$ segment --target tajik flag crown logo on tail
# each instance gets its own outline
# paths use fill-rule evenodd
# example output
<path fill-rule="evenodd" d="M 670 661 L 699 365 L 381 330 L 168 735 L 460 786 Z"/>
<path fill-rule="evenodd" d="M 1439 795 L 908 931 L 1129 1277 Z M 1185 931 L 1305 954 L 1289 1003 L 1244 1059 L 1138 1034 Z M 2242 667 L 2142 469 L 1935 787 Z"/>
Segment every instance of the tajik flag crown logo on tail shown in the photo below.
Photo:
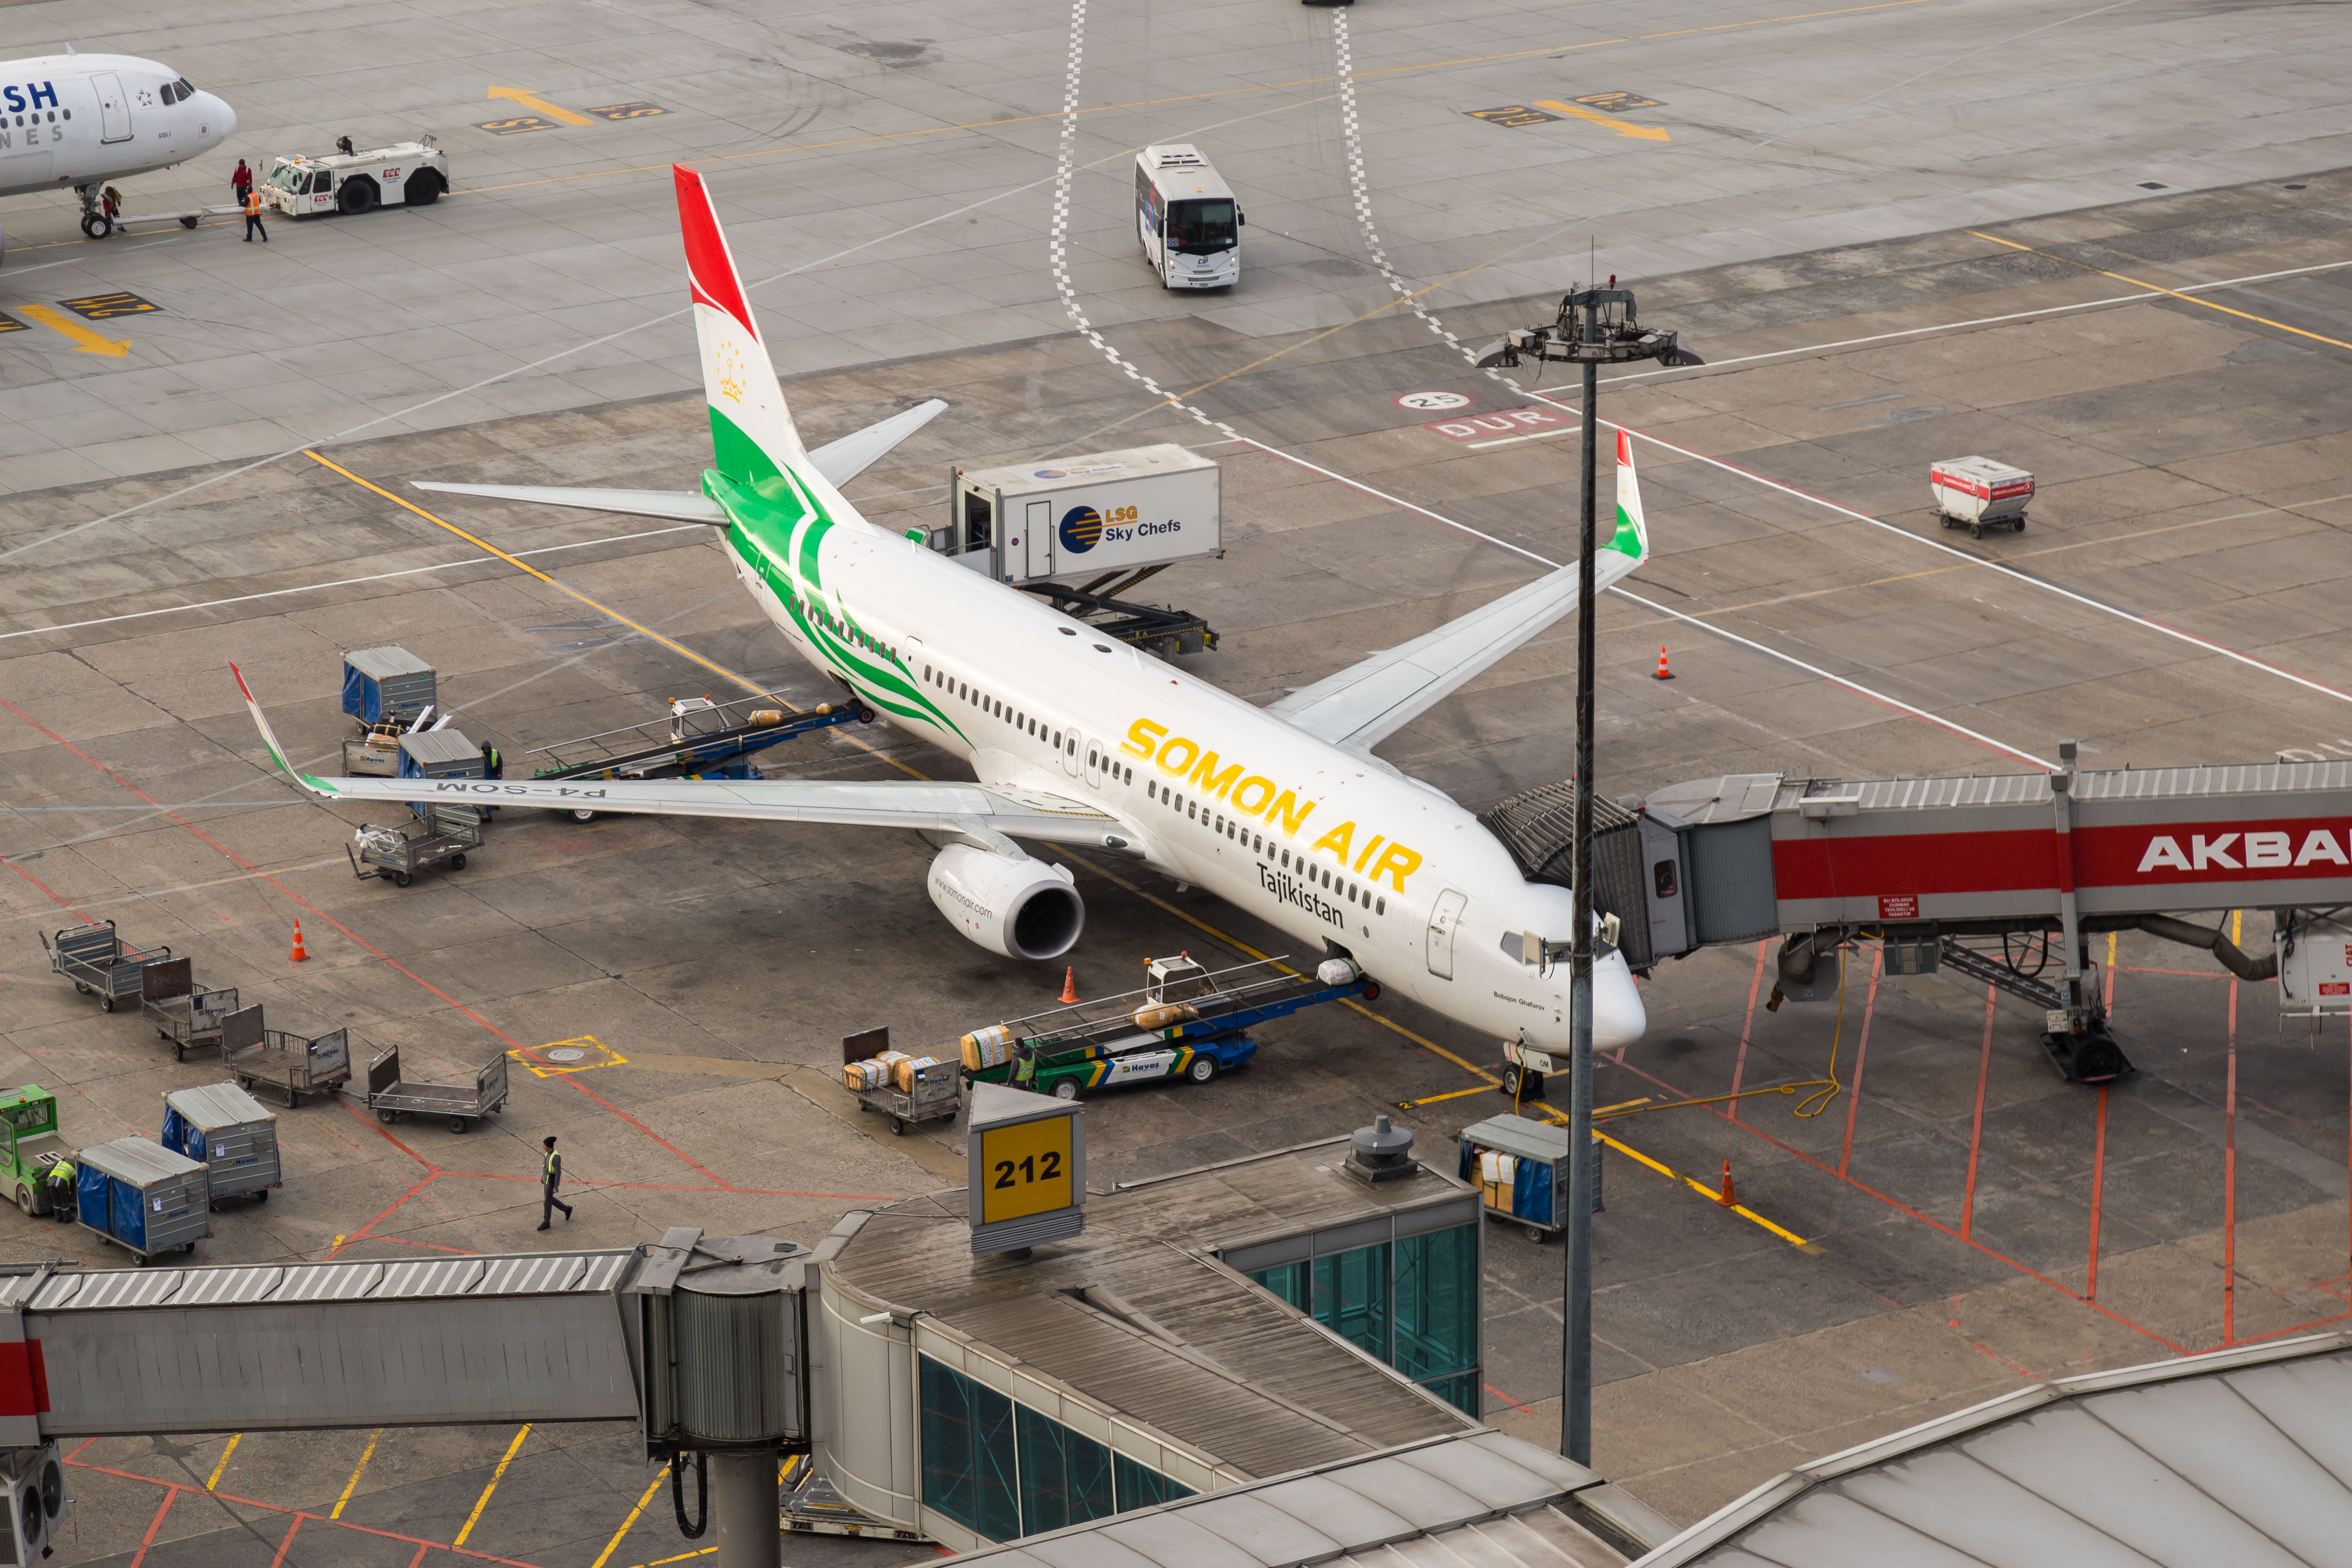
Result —
<path fill-rule="evenodd" d="M 751 310 L 743 286 L 701 175 L 693 168 L 673 165 L 681 233 L 691 281 L 691 299 L 713 435 L 716 468 L 727 477 L 750 484 L 806 463 L 806 455 Z"/>
<path fill-rule="evenodd" d="M 1635 563 L 1645 561 L 1650 550 L 1629 435 L 1621 428 L 1617 433 L 1616 483 L 1616 521 L 1614 535 L 1603 548 L 1630 557 Z"/>

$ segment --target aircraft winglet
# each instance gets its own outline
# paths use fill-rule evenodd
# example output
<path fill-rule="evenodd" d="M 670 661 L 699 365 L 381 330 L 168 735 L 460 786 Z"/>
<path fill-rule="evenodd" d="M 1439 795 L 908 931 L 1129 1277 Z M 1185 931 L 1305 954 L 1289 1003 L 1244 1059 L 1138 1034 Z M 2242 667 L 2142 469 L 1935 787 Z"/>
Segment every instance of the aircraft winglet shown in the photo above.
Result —
<path fill-rule="evenodd" d="M 249 712 L 273 761 L 280 771 L 299 786 L 311 793 L 331 798 L 335 792 L 324 785 L 323 782 L 300 773 L 292 766 L 236 664 L 232 661 L 230 667 Z"/>

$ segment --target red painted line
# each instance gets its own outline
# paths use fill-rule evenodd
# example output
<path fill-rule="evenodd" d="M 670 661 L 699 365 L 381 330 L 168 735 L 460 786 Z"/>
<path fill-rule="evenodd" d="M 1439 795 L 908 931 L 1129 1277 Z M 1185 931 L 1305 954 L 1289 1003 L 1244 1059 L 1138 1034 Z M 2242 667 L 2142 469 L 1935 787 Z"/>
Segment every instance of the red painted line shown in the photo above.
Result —
<path fill-rule="evenodd" d="M 270 1564 L 270 1568 L 281 1568 L 294 1538 L 308 1516 L 297 1513 L 292 1520 Z"/>
<path fill-rule="evenodd" d="M 1962 1239 L 1969 1239 L 1972 1228 L 1973 1206 L 1979 1173 L 1984 1102 L 1988 1079 L 1995 1019 L 1995 988 L 1989 984 L 1979 1077 L 1976 1091 L 1974 1114 L 1961 1222 L 1958 1234 Z"/>
<path fill-rule="evenodd" d="M 708 1177 L 722 1191 L 734 1192 L 738 1189 L 630 1115 L 579 1081 L 577 1076 L 570 1076 L 563 1080 L 572 1087 L 642 1132 L 693 1169 Z"/>
<path fill-rule="evenodd" d="M 2095 1130 L 2094 1180 L 2091 1200 L 2085 1300 L 2095 1300 L 2103 1197 L 2104 1167 L 2107 1131 L 2108 1088 L 2103 1084 L 2097 1090 Z"/>
<path fill-rule="evenodd" d="M 1481 1384 L 1484 1389 L 1515 1408 L 1524 1412 L 1528 1408 L 1489 1383 Z"/>
<path fill-rule="evenodd" d="M 2240 1346 L 2254 1344 L 2325 1327 L 2328 1325 L 2352 1321 L 2352 1310 L 2248 1336 L 2234 1342 Z M 2231 1348 L 2228 1344 L 2218 1344 L 2203 1347 L 2206 1351 Z"/>
<path fill-rule="evenodd" d="M 205 1494 L 233 1504 L 295 1517 L 301 1521 L 324 1523 L 382 1539 L 394 1540 L 429 1550 L 448 1552 L 461 1557 L 499 1564 L 508 1568 L 542 1568 L 536 1564 L 356 1523 L 348 1520 L 334 1520 L 309 1511 L 226 1493 L 214 1492 Z M 122 1479 L 167 1488 L 172 1495 L 193 1489 L 182 1483 L 164 1481 L 152 1477 L 101 1466 L 77 1463 L 76 1468 Z M 150 1542 L 163 1515 L 161 1510 L 149 1531 Z M 165 1509 L 169 1508 L 171 1498 L 167 1496 Z"/>
<path fill-rule="evenodd" d="M 1987 1358 L 1992 1360 L 2019 1375 L 2032 1381 L 2036 1375 L 2030 1369 L 1996 1352 L 1979 1342 L 1962 1335 L 1964 1342 Z M 1958 1320 L 1950 1320 L 1950 1326 L 1956 1330 L 1959 1329 Z"/>
<path fill-rule="evenodd" d="M 13 859 L 7 862 L 9 868 L 48 898 L 56 904 L 75 913 L 85 924 L 93 923 L 88 912 L 72 904 L 27 871 Z"/>
<path fill-rule="evenodd" d="M 1894 1209 L 1952 1238 L 2072 1300 L 2082 1300 L 2103 1316 L 2179 1354 L 2190 1353 L 2185 1347 L 2165 1336 L 2081 1295 L 2041 1272 L 1983 1244 L 1849 1175 L 1841 1178 L 1833 1169 L 1807 1152 L 1785 1142 L 1748 1122 L 1736 1123 L 1741 1130 Z M 1692 1091 L 1631 1064 L 1628 1069 L 1680 1096 L 1688 1097 Z"/>
<path fill-rule="evenodd" d="M 373 1226 L 383 1222 L 439 1177 L 439 1173 L 432 1173 L 421 1178 L 396 1200 L 356 1230 L 346 1235 L 342 1240 L 329 1249 L 322 1260 L 331 1260 L 353 1242 L 367 1237 Z"/>
<path fill-rule="evenodd" d="M 392 1133 L 384 1124 L 372 1121 L 369 1115 L 349 1102 L 337 1098 L 337 1106 L 431 1173 L 441 1173 L 436 1166 Z"/>
<path fill-rule="evenodd" d="M 420 1545 L 416 1552 L 410 1562 L 409 1568 L 417 1568 L 423 1562 L 427 1553 L 432 1548 L 428 1545 Z"/>
<path fill-rule="evenodd" d="M 2229 993 L 2227 1071 L 2225 1099 L 2223 1262 L 2222 1345 L 2234 1343 L 2235 1267 L 2236 1134 L 2238 1057 L 2236 1041 L 2239 982 L 2232 976 Z"/>
<path fill-rule="evenodd" d="M 140 1546 L 131 1563 L 131 1568 L 140 1568 L 155 1540 L 165 1517 L 183 1488 L 174 1484 L 158 1482 L 167 1487 L 163 1500 L 151 1521 Z"/>
<path fill-rule="evenodd" d="M 1874 952 L 1871 974 L 1853 1067 L 1852 1082 L 1847 1089 L 1849 1107 L 1838 1173 L 1842 1177 L 1848 1173 L 1862 1091 L 1868 1041 L 1883 969 L 1884 947 L 1882 943 Z"/>
<path fill-rule="evenodd" d="M 1769 939 L 1759 939 L 1757 945 L 1757 963 L 1748 1000 L 1730 1091 L 1736 1096 L 1741 1087 L 1758 996 L 1765 967 Z M 1727 1119 L 1736 1121 L 1739 1101 L 1736 1098 L 1727 1102 L 1730 1108 Z"/>
<path fill-rule="evenodd" d="M 86 1439 L 64 1458 L 66 1463 L 74 1463 L 85 1450 L 100 1439 L 97 1436 L 92 1436 Z"/>

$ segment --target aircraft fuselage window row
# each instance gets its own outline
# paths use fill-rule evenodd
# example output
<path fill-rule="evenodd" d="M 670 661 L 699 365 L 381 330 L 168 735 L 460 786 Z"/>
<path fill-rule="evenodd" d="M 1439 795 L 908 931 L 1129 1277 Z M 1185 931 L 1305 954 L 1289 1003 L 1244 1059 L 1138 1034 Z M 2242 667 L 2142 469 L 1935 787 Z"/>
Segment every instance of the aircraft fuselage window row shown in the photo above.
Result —
<path fill-rule="evenodd" d="M 1305 857 L 1277 844 L 1270 847 L 1265 837 L 1213 810 L 1209 805 L 1154 781 L 1147 783 L 1147 798 L 1154 799 L 1225 837 L 1235 841 L 1252 853 L 1278 862 L 1282 869 L 1297 871 L 1310 883 L 1337 891 L 1353 904 L 1373 914 L 1385 916 L 1385 899 L 1328 868 L 1310 866 Z"/>
<path fill-rule="evenodd" d="M 1050 721 L 1029 714 L 948 674 L 944 669 L 926 664 L 922 668 L 922 679 L 950 696 L 1018 729 L 1058 752 L 1076 757 L 1079 744 L 1077 734 L 1053 726 Z M 1132 769 L 1117 763 L 1098 762 L 1098 753 L 1090 751 L 1087 755 L 1088 767 L 1107 766 L 1112 777 L 1124 784 L 1132 784 Z"/>

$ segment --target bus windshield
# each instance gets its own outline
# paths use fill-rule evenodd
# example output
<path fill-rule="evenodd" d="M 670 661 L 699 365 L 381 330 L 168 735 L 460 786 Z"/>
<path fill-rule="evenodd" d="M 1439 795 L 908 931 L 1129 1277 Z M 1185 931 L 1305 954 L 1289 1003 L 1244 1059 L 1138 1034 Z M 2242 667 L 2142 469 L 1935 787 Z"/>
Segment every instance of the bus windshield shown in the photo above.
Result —
<path fill-rule="evenodd" d="M 1168 205 L 1167 243 L 1174 251 L 1184 254 L 1205 254 L 1234 247 L 1237 241 L 1236 210 L 1234 201 L 1228 199 L 1174 201 Z"/>

